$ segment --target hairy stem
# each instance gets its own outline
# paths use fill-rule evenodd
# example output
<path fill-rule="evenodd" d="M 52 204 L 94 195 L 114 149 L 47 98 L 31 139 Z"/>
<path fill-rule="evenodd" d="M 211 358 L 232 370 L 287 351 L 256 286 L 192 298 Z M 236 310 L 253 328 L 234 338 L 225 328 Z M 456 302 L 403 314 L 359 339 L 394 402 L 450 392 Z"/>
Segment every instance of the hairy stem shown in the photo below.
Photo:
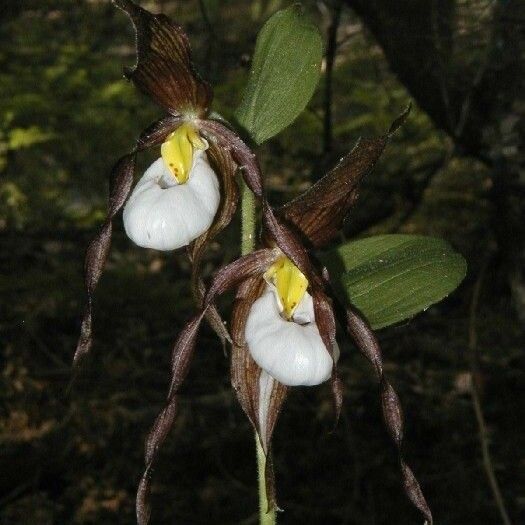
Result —
<path fill-rule="evenodd" d="M 255 247 L 256 230 L 255 197 L 248 187 L 243 183 L 241 203 L 241 248 L 242 256 L 252 252 Z M 275 510 L 268 511 L 268 501 L 266 491 L 265 473 L 266 469 L 266 456 L 260 443 L 259 436 L 255 435 L 258 478 L 259 506 L 259 521 L 260 525 L 275 525 L 276 521 L 276 515 Z"/>

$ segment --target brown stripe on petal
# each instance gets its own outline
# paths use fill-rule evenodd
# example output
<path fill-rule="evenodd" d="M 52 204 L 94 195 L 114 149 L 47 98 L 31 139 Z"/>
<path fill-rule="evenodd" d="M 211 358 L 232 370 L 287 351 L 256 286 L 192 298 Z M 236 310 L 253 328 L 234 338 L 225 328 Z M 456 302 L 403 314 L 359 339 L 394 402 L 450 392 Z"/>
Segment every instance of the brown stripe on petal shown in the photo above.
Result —
<path fill-rule="evenodd" d="M 334 407 L 335 419 L 336 426 L 341 413 L 343 398 L 343 384 L 338 374 L 337 364 L 334 358 L 334 349 L 336 342 L 336 322 L 331 300 L 318 286 L 313 286 L 311 289 L 314 307 L 315 320 L 324 344 L 334 361 L 331 377 L 331 388 Z"/>
<path fill-rule="evenodd" d="M 268 511 L 277 508 L 274 473 L 271 458 L 271 441 L 274 429 L 288 392 L 288 388 L 272 378 L 258 366 L 252 358 L 246 344 L 242 345 L 234 345 L 232 353 L 232 362 L 231 377 L 233 386 L 240 404 L 256 431 L 266 457 L 265 472 L 265 480 L 268 505 Z"/>
<path fill-rule="evenodd" d="M 287 387 L 274 380 L 259 367 L 252 358 L 247 347 L 244 334 L 248 315 L 251 307 L 255 301 L 261 294 L 266 285 L 262 276 L 258 275 L 244 281 L 240 286 L 237 292 L 232 314 L 232 334 L 234 341 L 231 358 L 231 382 L 240 404 L 258 435 L 267 459 L 265 467 L 265 475 L 266 491 L 269 510 L 277 508 L 273 465 L 271 457 L 271 438 L 280 412 L 288 391 Z M 267 387 L 263 392 L 260 388 L 262 379 Z"/>
<path fill-rule="evenodd" d="M 215 144 L 211 143 L 206 153 L 211 166 L 214 171 L 218 176 L 220 182 L 222 198 L 220 206 L 214 221 L 210 228 L 192 244 L 190 252 L 194 264 L 199 264 L 203 253 L 211 240 L 223 230 L 231 221 L 237 207 L 239 194 L 237 184 L 235 180 L 236 166 L 229 152 Z"/>
<path fill-rule="evenodd" d="M 163 143 L 169 134 L 176 130 L 184 121 L 183 116 L 172 115 L 168 115 L 161 118 L 153 123 L 144 130 L 142 132 L 137 142 L 137 150 L 140 151 Z"/>
<path fill-rule="evenodd" d="M 166 438 L 173 424 L 176 415 L 177 405 L 177 396 L 173 396 L 162 411 L 157 417 L 151 430 L 146 440 L 145 451 L 145 463 L 146 467 L 138 487 L 136 499 L 136 513 L 138 525 L 147 525 L 149 522 L 151 511 L 149 499 L 151 488 L 151 479 L 154 463 L 157 457 L 158 450 Z"/>
<path fill-rule="evenodd" d="M 197 123 L 199 128 L 211 143 L 216 143 L 230 152 L 232 157 L 237 164 L 246 183 L 250 190 L 259 198 L 263 198 L 263 181 L 260 167 L 256 156 L 247 144 L 232 130 L 216 120 L 202 120 Z"/>
<path fill-rule="evenodd" d="M 81 327 L 81 331 L 73 360 L 74 365 L 78 365 L 80 359 L 88 353 L 92 345 L 92 319 L 93 295 L 104 268 L 110 250 L 112 231 L 112 220 L 122 208 L 131 190 L 135 167 L 136 153 L 150 147 L 160 144 L 164 138 L 181 124 L 182 118 L 170 116 L 158 120 L 141 133 L 133 152 L 127 154 L 117 161 L 110 174 L 109 185 L 109 195 L 107 217 L 96 237 L 91 241 L 86 252 L 85 265 L 85 284 L 87 296 Z"/>
<path fill-rule="evenodd" d="M 226 353 L 226 342 L 232 343 L 231 335 L 228 330 L 227 326 L 218 309 L 214 304 L 210 304 L 207 309 L 205 316 L 208 323 L 219 338 L 223 347 L 223 349 Z M 195 272 L 192 266 L 191 284 L 193 297 L 199 307 L 202 307 L 204 297 L 206 293 L 206 288 L 202 277 Z"/>
<path fill-rule="evenodd" d="M 110 192 L 107 217 L 99 232 L 89 245 L 87 250 L 85 262 L 85 282 L 87 297 L 79 338 L 73 360 L 74 365 L 78 365 L 80 359 L 88 353 L 92 344 L 92 316 L 93 294 L 101 275 L 107 259 L 111 242 L 112 226 L 112 221 L 114 217 L 122 207 L 131 189 L 135 164 L 135 153 L 131 153 L 122 157 L 115 165 L 111 173 Z"/>
<path fill-rule="evenodd" d="M 235 179 L 236 166 L 229 152 L 215 144 L 211 144 L 206 153 L 212 168 L 218 175 L 221 186 L 221 203 L 213 223 L 210 228 L 189 246 L 189 256 L 192 263 L 191 284 L 194 297 L 201 308 L 205 292 L 205 287 L 201 274 L 201 266 L 204 253 L 213 239 L 230 223 L 238 205 L 238 188 Z M 210 305 L 206 314 L 206 319 L 224 344 L 226 340 L 231 342 L 231 338 L 219 312 L 214 305 Z"/>
<path fill-rule="evenodd" d="M 136 499 L 136 511 L 137 525 L 147 525 L 149 522 L 151 514 L 151 509 L 149 500 L 151 489 L 151 470 L 147 467 L 141 479 L 137 490 Z"/>
<path fill-rule="evenodd" d="M 137 520 L 139 525 L 148 525 L 150 514 L 149 497 L 150 491 L 152 470 L 158 456 L 158 452 L 172 427 L 177 412 L 178 390 L 187 375 L 194 351 L 199 328 L 204 315 L 203 310 L 185 325 L 175 342 L 172 354 L 172 375 L 166 405 L 156 419 L 149 433 L 145 443 L 145 471 L 140 482 L 137 493 L 136 506 Z"/>
<path fill-rule="evenodd" d="M 257 429 L 265 452 L 268 456 L 271 446 L 271 439 L 283 404 L 287 395 L 289 388 L 271 377 L 264 371 L 260 369 L 259 380 L 259 395 L 256 401 L 257 403 Z"/>
<path fill-rule="evenodd" d="M 264 199 L 263 204 L 263 223 L 265 230 L 265 235 L 273 239 L 279 248 L 285 253 L 307 278 L 310 284 L 322 287 L 322 281 L 312 264 L 308 253 L 296 234 L 286 225 L 282 221 L 274 212 L 268 202 Z"/>
<path fill-rule="evenodd" d="M 231 383 L 241 407 L 254 427 L 256 427 L 256 401 L 258 394 L 258 379 L 260 370 L 249 353 L 245 340 L 245 328 L 248 315 L 252 305 L 262 292 L 266 283 L 260 274 L 247 279 L 241 284 L 237 292 L 232 311 L 231 322 L 231 331 L 233 340 L 231 358 L 231 366 L 230 373 Z"/>
<path fill-rule="evenodd" d="M 278 210 L 278 214 L 286 220 L 300 235 L 309 248 L 313 247 L 318 248 L 323 246 L 333 240 L 341 229 L 346 218 L 358 198 L 359 186 L 364 177 L 372 171 L 384 150 L 391 135 L 405 122 L 410 110 L 410 105 L 393 123 L 386 135 L 375 138 L 359 140 L 351 152 L 341 159 L 335 167 L 308 190 Z"/>
<path fill-rule="evenodd" d="M 322 247 L 334 239 L 341 229 L 345 220 L 358 197 L 360 182 L 373 168 L 380 157 L 387 143 L 386 137 L 381 137 L 374 139 L 366 139 L 360 140 L 351 152 L 347 155 L 329 172 L 307 191 L 278 210 L 279 214 L 300 233 L 302 237 L 309 247 Z"/>
<path fill-rule="evenodd" d="M 251 277 L 241 283 L 236 293 L 235 300 L 233 306 L 231 319 L 232 337 L 234 344 L 243 346 L 245 343 L 245 337 L 244 333 L 247 319 L 251 308 L 253 304 L 261 295 L 266 285 L 262 273 Z"/>
<path fill-rule="evenodd" d="M 230 377 L 232 386 L 241 407 L 253 426 L 257 428 L 257 422 L 256 399 L 258 395 L 257 390 L 257 381 L 260 370 L 251 357 L 246 344 L 242 345 L 232 344 Z"/>
<path fill-rule="evenodd" d="M 206 311 L 202 311 L 187 323 L 179 335 L 175 343 L 172 353 L 172 361 L 171 365 L 172 375 L 169 390 L 168 399 L 170 399 L 179 388 L 186 377 L 194 350 L 199 328 Z"/>
<path fill-rule="evenodd" d="M 432 525 L 433 519 L 429 508 L 420 486 L 411 469 L 401 457 L 400 461 L 400 465 L 402 473 L 403 483 L 405 491 L 413 505 L 426 517 L 425 524 Z"/>
<path fill-rule="evenodd" d="M 433 521 L 431 512 L 419 485 L 412 471 L 406 464 L 402 454 L 403 424 L 402 410 L 399 399 L 392 386 L 386 379 L 383 372 L 382 356 L 378 341 L 373 332 L 364 319 L 359 316 L 353 309 L 349 308 L 346 311 L 346 324 L 348 332 L 353 338 L 358 348 L 373 365 L 380 388 L 381 394 L 383 416 L 388 431 L 397 448 L 405 492 L 410 500 L 424 517 L 427 523 L 431 525 Z"/>
<path fill-rule="evenodd" d="M 194 116 L 205 116 L 212 100 L 212 92 L 210 86 L 200 78 L 193 66 L 188 38 L 182 28 L 163 14 L 154 15 L 130 0 L 113 0 L 114 4 L 128 14 L 132 21 L 136 31 L 137 62 L 134 68 L 126 68 L 126 76 L 133 81 L 138 88 L 171 114 L 182 114 Z"/>
<path fill-rule="evenodd" d="M 247 278 L 257 275 L 262 275 L 266 270 L 279 256 L 279 251 L 275 249 L 265 248 L 253 252 L 238 259 L 220 269 L 213 277 L 203 302 L 205 307 L 213 303 L 215 297 L 238 285 Z"/>

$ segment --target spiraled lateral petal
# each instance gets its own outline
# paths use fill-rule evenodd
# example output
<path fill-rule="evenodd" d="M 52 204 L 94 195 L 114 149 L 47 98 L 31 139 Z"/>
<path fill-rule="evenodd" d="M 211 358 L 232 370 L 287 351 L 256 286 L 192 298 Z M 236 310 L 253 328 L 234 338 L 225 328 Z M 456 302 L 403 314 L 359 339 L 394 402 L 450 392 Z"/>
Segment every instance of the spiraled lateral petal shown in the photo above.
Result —
<path fill-rule="evenodd" d="M 308 190 L 278 210 L 278 215 L 283 218 L 299 232 L 307 246 L 318 248 L 324 246 L 334 239 L 343 226 L 344 221 L 358 198 L 359 186 L 364 177 L 371 172 L 384 150 L 389 138 L 405 122 L 410 110 L 410 105 L 394 122 L 386 135 L 376 138 L 359 140 L 351 152 L 341 159 L 336 166 Z"/>
<path fill-rule="evenodd" d="M 205 286 L 201 274 L 201 270 L 203 255 L 215 237 L 230 223 L 238 205 L 238 190 L 235 178 L 236 166 L 228 152 L 215 144 L 211 144 L 207 151 L 208 160 L 213 169 L 218 176 L 221 187 L 221 201 L 219 209 L 213 223 L 210 228 L 189 246 L 188 252 L 192 265 L 191 282 L 193 295 L 198 305 L 202 306 L 205 290 Z M 215 305 L 210 305 L 206 313 L 206 319 L 217 334 L 224 346 L 226 340 L 231 342 L 231 338 L 220 314 Z"/>
<path fill-rule="evenodd" d="M 114 166 L 110 174 L 108 209 L 106 218 L 99 232 L 89 245 L 86 253 L 85 264 L 85 284 L 87 297 L 81 327 L 81 331 L 73 359 L 74 365 L 78 365 L 82 357 L 89 353 L 92 345 L 92 321 L 93 297 L 96 286 L 102 274 L 110 249 L 112 233 L 112 222 L 117 213 L 121 210 L 131 190 L 135 166 L 136 153 L 162 143 L 166 136 L 180 125 L 181 118 L 170 116 L 157 121 L 150 126 L 141 134 L 133 151 L 123 156 Z"/>
<path fill-rule="evenodd" d="M 132 21 L 136 31 L 137 62 L 134 67 L 125 69 L 125 76 L 133 81 L 138 88 L 171 114 L 179 114 L 196 117 L 206 115 L 212 99 L 212 92 L 210 86 L 200 78 L 193 65 L 188 37 L 180 26 L 163 14 L 154 15 L 130 0 L 113 0 L 114 4 L 128 14 Z"/>
<path fill-rule="evenodd" d="M 256 156 L 250 148 L 236 133 L 221 122 L 214 120 L 202 120 L 197 122 L 199 129 L 210 143 L 215 143 L 230 152 L 232 157 L 237 164 L 244 180 L 251 191 L 259 198 L 263 198 L 263 180 L 259 164 Z"/>
<path fill-rule="evenodd" d="M 412 503 L 421 513 L 425 519 L 425 524 L 432 525 L 433 521 L 432 514 L 421 489 L 412 471 L 405 461 L 402 454 L 403 426 L 402 410 L 398 396 L 384 375 L 382 354 L 376 336 L 366 322 L 351 308 L 347 308 L 346 313 L 346 327 L 360 351 L 372 364 L 380 387 L 383 417 L 388 431 L 397 449 L 405 492 Z"/>
<path fill-rule="evenodd" d="M 150 512 L 149 497 L 151 485 L 151 473 L 157 458 L 160 447 L 163 443 L 172 427 L 177 412 L 178 390 L 187 375 L 194 351 L 199 328 L 205 312 L 201 312 L 188 322 L 179 335 L 174 345 L 172 355 L 172 370 L 170 387 L 165 406 L 156 419 L 149 433 L 145 443 L 145 470 L 138 487 L 136 502 L 136 512 L 138 525 L 145 525 L 149 524 Z"/>
<path fill-rule="evenodd" d="M 343 384 L 338 374 L 337 363 L 338 356 L 334 352 L 336 348 L 336 322 L 331 300 L 318 286 L 312 286 L 312 294 L 314 306 L 315 318 L 321 337 L 334 362 L 331 375 L 331 388 L 335 419 L 335 425 L 337 425 L 341 411 L 343 399 Z"/>
<path fill-rule="evenodd" d="M 111 242 L 112 230 L 112 220 L 124 203 L 130 191 L 133 180 L 136 153 L 131 153 L 122 157 L 115 165 L 111 173 L 110 192 L 107 217 L 98 234 L 90 243 L 87 250 L 85 260 L 85 283 L 87 298 L 81 326 L 81 331 L 74 356 L 73 361 L 75 365 L 90 351 L 92 344 L 92 315 L 93 295 L 104 268 L 108 255 Z"/>
<path fill-rule="evenodd" d="M 203 301 L 204 308 L 207 308 L 214 301 L 217 296 L 238 285 L 246 279 L 250 277 L 263 274 L 266 270 L 279 256 L 279 250 L 268 248 L 264 248 L 250 253 L 236 260 L 222 268 L 215 274 L 209 286 Z"/>

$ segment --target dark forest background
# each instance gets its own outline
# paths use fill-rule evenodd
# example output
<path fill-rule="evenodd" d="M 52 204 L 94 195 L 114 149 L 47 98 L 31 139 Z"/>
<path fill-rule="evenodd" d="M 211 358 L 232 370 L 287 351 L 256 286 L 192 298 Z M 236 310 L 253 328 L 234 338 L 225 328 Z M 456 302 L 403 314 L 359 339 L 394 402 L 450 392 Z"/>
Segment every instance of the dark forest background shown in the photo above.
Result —
<path fill-rule="evenodd" d="M 379 332 L 390 377 L 399 393 L 406 412 L 406 455 L 420 480 L 439 525 L 525 523 L 525 360 L 523 356 L 525 312 L 525 120 L 525 6 L 521 0 L 304 0 L 326 39 L 323 75 L 314 98 L 298 121 L 259 150 L 272 203 L 281 204 L 307 187 L 355 143 L 358 137 L 382 134 L 410 100 L 414 111 L 365 185 L 345 232 L 346 238 L 393 232 L 420 233 L 446 238 L 466 259 L 470 270 L 457 292 L 411 321 Z M 133 247 L 118 221 L 109 263 L 97 293 L 95 345 L 91 360 L 70 388 L 71 364 L 82 308 L 83 254 L 104 215 L 108 169 L 160 112 L 122 78 L 122 67 L 134 63 L 133 33 L 128 19 L 105 0 L 3 0 L 0 9 L 0 524 L 133 524 L 135 491 L 142 469 L 143 440 L 166 395 L 171 343 L 193 309 L 188 284 L 189 266 L 184 254 L 166 254 Z M 403 495 L 395 454 L 381 421 L 378 391 L 370 368 L 350 344 L 343 343 L 340 372 L 345 384 L 345 406 L 334 433 L 329 387 L 293 390 L 275 432 L 274 450 L 282 524 L 415 524 L 420 519 Z M 256 479 L 252 432 L 229 387 L 229 363 L 211 330 L 204 330 L 190 375 L 181 395 L 180 413 L 153 477 L 153 524 L 257 524 Z M 289 2 L 276 0 L 156 0 L 141 5 L 173 15 L 188 30 L 199 69 L 215 86 L 215 109 L 229 118 L 240 100 L 257 32 L 269 15 Z M 233 223 L 210 250 L 207 272 L 232 259 L 239 251 L 239 223 Z M 154 157 L 143 157 L 142 168 Z"/>

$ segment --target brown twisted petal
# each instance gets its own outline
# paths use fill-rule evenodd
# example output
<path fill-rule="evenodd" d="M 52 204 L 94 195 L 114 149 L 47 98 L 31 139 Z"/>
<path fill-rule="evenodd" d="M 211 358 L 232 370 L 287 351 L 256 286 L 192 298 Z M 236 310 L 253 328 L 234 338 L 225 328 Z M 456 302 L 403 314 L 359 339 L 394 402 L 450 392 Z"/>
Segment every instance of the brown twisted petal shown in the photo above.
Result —
<path fill-rule="evenodd" d="M 231 332 L 233 341 L 231 359 L 231 382 L 240 404 L 253 426 L 257 427 L 257 409 L 259 368 L 250 355 L 245 340 L 245 326 L 252 305 L 264 289 L 265 283 L 262 275 L 256 275 L 244 281 L 238 289 L 232 310 L 231 321 Z"/>
<path fill-rule="evenodd" d="M 256 156 L 249 147 L 237 134 L 222 123 L 215 120 L 202 120 L 197 122 L 199 129 L 210 142 L 214 142 L 226 150 L 230 151 L 232 157 L 237 164 L 246 183 L 250 190 L 259 198 L 263 198 L 263 182 L 260 167 Z"/>
<path fill-rule="evenodd" d="M 145 445 L 145 470 L 138 487 L 136 502 L 136 512 L 138 525 L 147 525 L 150 517 L 149 497 L 151 484 L 151 475 L 160 447 L 166 438 L 173 424 L 177 410 L 177 393 L 180 386 L 187 375 L 194 351 L 199 327 L 205 312 L 202 311 L 189 322 L 188 322 L 175 342 L 172 355 L 172 377 L 165 407 L 157 417 L 148 435 Z"/>
<path fill-rule="evenodd" d="M 334 356 L 333 352 L 336 342 L 336 325 L 334 313 L 331 301 L 324 291 L 317 286 L 313 286 L 311 289 L 314 307 L 315 319 L 320 335 L 325 345 L 333 360 Z M 339 421 L 343 399 L 343 384 L 338 374 L 337 365 L 334 359 L 331 377 L 331 387 L 335 416 L 335 425 Z"/>
<path fill-rule="evenodd" d="M 98 234 L 91 242 L 88 247 L 85 260 L 85 283 L 87 298 L 82 321 L 80 334 L 73 360 L 74 365 L 78 365 L 80 359 L 88 353 L 92 345 L 92 308 L 94 291 L 103 271 L 108 255 L 111 242 L 112 228 L 112 221 L 124 204 L 130 192 L 133 181 L 136 154 L 137 152 L 162 143 L 167 135 L 179 126 L 182 121 L 181 117 L 174 117 L 170 116 L 157 121 L 145 130 L 138 139 L 136 147 L 133 152 L 126 154 L 116 163 L 111 172 L 110 179 L 110 190 L 107 217 Z"/>
<path fill-rule="evenodd" d="M 205 292 L 205 286 L 201 274 L 201 266 L 203 254 L 210 243 L 230 222 L 236 210 L 238 201 L 238 190 L 235 178 L 236 167 L 229 152 L 212 143 L 207 151 L 207 156 L 213 170 L 218 174 L 221 185 L 221 202 L 220 207 L 212 225 L 209 229 L 191 244 L 188 251 L 192 266 L 191 282 L 193 294 L 200 308 Z M 226 341 L 231 342 L 231 338 L 219 312 L 213 304 L 206 311 L 206 318 L 224 345 Z"/>
<path fill-rule="evenodd" d="M 222 268 L 218 271 L 212 280 L 203 301 L 203 306 L 206 308 L 211 304 L 217 296 L 238 285 L 246 279 L 256 275 L 262 275 L 268 268 L 279 256 L 279 250 L 268 248 L 264 248 L 250 253 L 236 260 Z"/>
<path fill-rule="evenodd" d="M 136 150 L 139 151 L 158 145 L 162 144 L 168 136 L 180 126 L 185 121 L 181 116 L 173 115 L 167 115 L 153 123 L 144 130 L 142 132 L 137 142 Z"/>
<path fill-rule="evenodd" d="M 193 66 L 188 38 L 182 28 L 163 14 L 154 15 L 130 0 L 113 0 L 114 4 L 128 14 L 132 21 L 136 31 L 137 64 L 132 68 L 126 68 L 125 74 L 138 88 L 171 114 L 180 114 L 190 116 L 205 116 L 212 100 L 212 92 L 210 86 L 200 78 Z"/>
<path fill-rule="evenodd" d="M 382 354 L 376 336 L 364 320 L 353 310 L 349 308 L 346 311 L 346 323 L 348 332 L 353 338 L 359 349 L 372 364 L 374 368 L 380 387 L 381 394 L 383 415 L 387 429 L 397 448 L 405 492 L 412 503 L 421 513 L 429 525 L 433 523 L 432 514 L 420 487 L 412 471 L 405 461 L 402 454 L 403 424 L 402 410 L 399 399 L 392 386 L 384 376 Z"/>
<path fill-rule="evenodd" d="M 199 328 L 207 310 L 213 303 L 217 296 L 238 285 L 249 277 L 261 274 L 274 262 L 278 255 L 277 250 L 263 249 L 252 253 L 233 262 L 219 270 L 212 280 L 209 288 L 203 299 L 203 309 L 187 323 L 177 338 L 172 353 L 171 378 L 166 405 L 157 418 L 147 438 L 145 458 L 146 467 L 138 489 L 136 507 L 138 525 L 147 525 L 150 516 L 148 498 L 149 500 L 151 474 L 153 466 L 157 458 L 158 451 L 173 424 L 176 413 L 177 393 L 188 372 L 194 351 Z"/>
<path fill-rule="evenodd" d="M 210 142 L 215 142 L 224 149 L 229 150 L 233 158 L 237 164 L 249 189 L 262 200 L 263 214 L 263 222 L 266 233 L 277 245 L 299 268 L 307 277 L 310 282 L 316 282 L 322 287 L 322 281 L 311 264 L 306 250 L 296 234 L 275 215 L 271 207 L 265 198 L 263 191 L 263 180 L 256 156 L 237 134 L 222 123 L 214 120 L 202 120 L 197 123 L 200 130 Z"/>
<path fill-rule="evenodd" d="M 73 360 L 74 365 L 78 364 L 81 358 L 89 352 L 92 344 L 92 315 L 93 293 L 100 278 L 107 259 L 111 242 L 112 228 L 112 220 L 124 203 L 132 186 L 136 153 L 131 153 L 121 157 L 112 170 L 110 188 L 110 194 L 107 217 L 98 234 L 90 243 L 86 252 L 85 265 L 85 284 L 87 295 L 87 299 L 81 326 L 81 331 Z"/>
<path fill-rule="evenodd" d="M 252 424 L 258 435 L 267 459 L 265 466 L 265 474 L 266 492 L 269 510 L 277 508 L 275 488 L 275 479 L 271 457 L 271 438 L 281 409 L 288 391 L 287 387 L 269 377 L 255 362 L 252 358 L 247 347 L 244 337 L 246 322 L 250 309 L 256 299 L 260 296 L 266 285 L 262 276 L 255 276 L 242 283 L 237 292 L 232 314 L 232 334 L 234 341 L 231 358 L 231 382 L 240 404 Z M 265 395 L 262 400 L 260 396 L 261 390 L 260 381 L 266 381 Z"/>
<path fill-rule="evenodd" d="M 324 246 L 336 237 L 350 211 L 358 197 L 359 185 L 364 177 L 371 172 L 384 150 L 389 138 L 405 121 L 410 110 L 410 106 L 394 122 L 386 135 L 371 139 L 361 139 L 349 154 L 342 158 L 335 167 L 307 191 L 279 209 L 277 213 L 298 232 L 307 246 L 318 248 Z"/>

